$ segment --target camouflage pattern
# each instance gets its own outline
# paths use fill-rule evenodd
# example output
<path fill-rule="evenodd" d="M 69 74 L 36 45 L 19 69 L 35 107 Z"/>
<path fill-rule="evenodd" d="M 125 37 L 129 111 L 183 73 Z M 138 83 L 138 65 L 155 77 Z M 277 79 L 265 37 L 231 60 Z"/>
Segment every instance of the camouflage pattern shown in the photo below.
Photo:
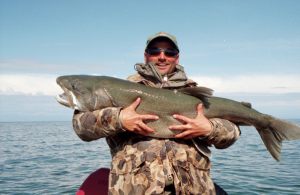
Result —
<path fill-rule="evenodd" d="M 106 108 L 99 110 L 98 110 L 91 112 L 81 112 L 77 110 L 75 110 L 73 118 L 73 128 L 78 136 L 83 140 L 85 141 L 89 141 L 98 139 L 103 137 L 107 137 L 115 134 L 121 131 L 125 131 L 121 128 L 121 126 L 119 122 L 119 113 L 121 108 L 111 107 L 107 108 Z"/>
<path fill-rule="evenodd" d="M 212 145 L 219 149 L 223 149 L 227 148 L 233 144 L 239 137 L 241 133 L 239 128 L 233 123 L 225 119 L 213 118 L 214 119 L 209 119 L 213 126 L 214 127 L 212 132 L 211 133 L 206 139 L 207 144 L 211 146 Z"/>
<path fill-rule="evenodd" d="M 225 148 L 230 146 L 239 138 L 240 132 L 239 128 L 229 121 L 222 119 L 210 119 L 213 127 L 212 133 L 208 136 L 192 140 L 174 139 L 160 139 L 143 136 L 122 130 L 118 116 L 121 108 L 116 108 L 110 107 L 92 112 L 81 112 L 75 111 L 73 119 L 73 126 L 75 131 L 82 140 L 89 141 L 105 137 L 110 149 L 112 159 L 111 170 L 109 180 L 109 194 L 115 195 L 124 194 L 130 194 L 134 195 L 145 194 L 215 194 L 215 188 L 210 175 L 211 163 L 209 157 L 209 151 L 208 146 L 214 145 L 217 148 Z M 139 73 L 129 77 L 129 80 L 142 83 L 149 86 L 158 87 L 156 81 L 143 77 Z M 188 80 L 184 83 L 184 87 L 190 86 L 194 86 L 195 82 Z"/>
<path fill-rule="evenodd" d="M 166 140 L 150 139 L 143 139 L 143 141 L 133 142 L 128 142 L 132 145 L 125 146 L 121 151 L 117 152 L 113 158 L 113 162 L 110 177 L 110 194 L 164 194 L 164 190 L 165 186 L 174 184 L 177 194 L 214 194 L 214 186 L 210 176 L 210 162 L 206 157 L 197 152 L 191 141 Z"/>

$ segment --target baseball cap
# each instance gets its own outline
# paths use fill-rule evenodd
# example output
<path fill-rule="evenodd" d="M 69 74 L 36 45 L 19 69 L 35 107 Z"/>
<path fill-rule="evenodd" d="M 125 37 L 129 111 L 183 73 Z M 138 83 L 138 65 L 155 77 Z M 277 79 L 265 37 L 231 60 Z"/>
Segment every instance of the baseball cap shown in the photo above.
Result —
<path fill-rule="evenodd" d="M 146 49 L 148 48 L 149 44 L 153 41 L 158 38 L 166 38 L 170 40 L 174 45 L 177 50 L 179 51 L 178 43 L 177 42 L 176 37 L 168 33 L 164 32 L 159 32 L 151 36 L 147 39 L 146 45 Z"/>

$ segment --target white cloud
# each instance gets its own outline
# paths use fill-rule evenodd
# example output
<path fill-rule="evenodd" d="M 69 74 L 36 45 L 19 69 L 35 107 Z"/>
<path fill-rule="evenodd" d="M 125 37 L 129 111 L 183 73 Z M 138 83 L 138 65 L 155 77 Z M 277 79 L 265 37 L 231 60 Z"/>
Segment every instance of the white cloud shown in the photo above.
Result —
<path fill-rule="evenodd" d="M 200 76 L 202 75 L 196 76 L 192 76 L 191 78 L 196 81 L 202 86 L 206 86 L 212 88 L 215 92 L 222 93 L 233 93 L 237 92 L 252 93 L 285 93 L 300 92 L 300 75 L 269 75 L 244 75 L 229 77 L 214 77 Z"/>
<path fill-rule="evenodd" d="M 56 83 L 56 76 L 54 75 L 47 75 L 43 74 L 35 75 L 13 74 L 15 75 L 0 75 L 0 94 L 3 95 L 12 95 L 16 94 L 33 95 L 55 95 L 61 92 L 61 91 L 57 84 Z"/>
<path fill-rule="evenodd" d="M 226 77 L 218 77 L 196 76 L 190 77 L 199 83 L 199 85 L 209 87 L 215 90 L 216 93 L 237 93 L 241 92 L 248 93 L 288 93 L 293 92 L 300 93 L 300 77 L 295 75 L 261 75 L 257 76 L 253 75 L 240 75 L 242 76 Z M 37 74 L 26 74 L 28 75 L 20 74 L 0 74 L 0 95 L 12 95 L 16 94 L 35 95 L 56 95 L 62 92 L 62 91 L 56 83 L 56 79 L 57 75 Z"/>
<path fill-rule="evenodd" d="M 64 64 L 58 63 L 46 63 L 35 60 L 17 59 L 4 60 L 0 59 L 0 69 L 2 74 L 25 74 L 27 75 L 33 73 L 38 75 L 39 74 L 82 74 L 101 73 L 105 73 L 110 71 L 111 70 L 111 66 L 115 66 L 114 65 L 107 63 L 107 64 L 103 62 L 103 64 L 98 63 L 84 62 L 69 62 Z M 116 64 L 118 64 L 117 61 Z"/>

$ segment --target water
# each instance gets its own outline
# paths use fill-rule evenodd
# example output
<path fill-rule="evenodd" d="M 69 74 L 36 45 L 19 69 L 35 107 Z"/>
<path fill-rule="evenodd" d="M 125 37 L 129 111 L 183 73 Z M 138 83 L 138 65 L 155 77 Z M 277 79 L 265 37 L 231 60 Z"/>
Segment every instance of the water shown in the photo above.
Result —
<path fill-rule="evenodd" d="M 251 127 L 241 127 L 242 135 L 240 139 L 231 147 L 225 150 L 218 150 L 214 149 L 212 158 L 213 164 L 212 175 L 215 182 L 219 184 L 230 194 L 279 194 L 277 195 L 286 194 L 290 195 L 295 194 L 300 194 L 300 140 L 287 142 L 283 143 L 280 163 L 274 160 L 266 149 L 260 137 L 255 128 Z M 294 123 L 300 124 L 300 120 L 293 120 Z"/>
<path fill-rule="evenodd" d="M 109 150 L 103 138 L 93 142 L 83 142 L 76 136 L 72 129 L 70 122 L 17 122 L 15 123 L 0 123 L 0 194 L 31 194 L 74 194 L 80 185 L 90 173 L 101 167 L 110 167 L 110 157 Z M 248 127 L 242 127 L 242 136 L 231 148 L 224 150 L 213 150 L 213 166 L 212 175 L 215 181 L 225 189 L 230 194 L 300 194 L 300 149 L 300 141 L 287 142 L 283 144 L 282 157 L 279 163 L 272 159 L 272 158 L 266 150 L 258 134 L 255 129 Z M 300 120 L 295 121 L 299 124 Z"/>

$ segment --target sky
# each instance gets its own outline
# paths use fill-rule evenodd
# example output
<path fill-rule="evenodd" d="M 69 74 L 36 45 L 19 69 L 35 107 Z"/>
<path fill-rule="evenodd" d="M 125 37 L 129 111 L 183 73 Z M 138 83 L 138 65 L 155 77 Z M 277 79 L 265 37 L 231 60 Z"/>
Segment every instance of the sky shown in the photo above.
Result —
<path fill-rule="evenodd" d="M 55 99 L 56 95 L 62 92 L 56 84 L 55 80 L 59 75 L 74 74 L 85 74 L 113 76 L 124 79 L 129 75 L 134 73 L 134 63 L 143 62 L 143 55 L 146 39 L 152 34 L 162 31 L 168 32 L 176 36 L 180 46 L 180 64 L 184 66 L 187 75 L 202 85 L 214 89 L 215 95 L 241 101 L 251 102 L 253 107 L 261 112 L 288 119 L 300 118 L 300 1 L 256 0 L 242 1 L 236 0 L 212 1 L 192 0 L 183 2 L 178 0 L 153 1 L 137 0 L 126 1 L 116 0 L 109 1 L 93 0 L 86 1 L 80 0 L 0 0 L 0 121 L 32 121 L 71 120 L 73 110 L 58 104 Z"/>

